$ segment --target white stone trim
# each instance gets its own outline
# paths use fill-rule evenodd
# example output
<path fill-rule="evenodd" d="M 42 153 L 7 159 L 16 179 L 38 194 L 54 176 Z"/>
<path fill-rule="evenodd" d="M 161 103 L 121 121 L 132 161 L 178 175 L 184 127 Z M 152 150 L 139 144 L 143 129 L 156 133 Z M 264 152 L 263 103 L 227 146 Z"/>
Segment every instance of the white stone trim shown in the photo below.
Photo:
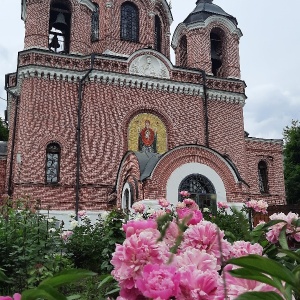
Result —
<path fill-rule="evenodd" d="M 208 97 L 208 100 L 212 100 L 221 101 L 228 103 L 239 104 L 243 107 L 245 105 L 246 97 L 244 94 L 234 94 L 229 92 L 218 90 L 213 90 L 209 89 L 207 93 Z"/>
<path fill-rule="evenodd" d="M 278 144 L 283 145 L 283 140 L 281 139 L 268 139 L 252 137 L 246 137 L 245 140 L 247 142 L 252 142 L 267 143 Z"/>
<path fill-rule="evenodd" d="M 95 7 L 93 3 L 89 0 L 77 0 L 78 3 L 84 5 L 92 11 L 95 11 Z"/>
<path fill-rule="evenodd" d="M 218 22 L 222 24 L 227 28 L 228 28 L 231 34 L 235 34 L 240 38 L 243 36 L 242 31 L 231 21 L 227 18 L 222 16 L 216 15 L 208 17 L 204 22 L 198 22 L 186 25 L 187 24 L 181 23 L 179 24 L 175 30 L 173 36 L 171 45 L 173 49 L 177 48 L 182 31 L 186 30 L 190 30 L 207 27 L 208 25 L 214 22 Z"/>
<path fill-rule="evenodd" d="M 176 28 L 173 34 L 172 41 L 171 40 L 171 45 L 174 50 L 177 48 L 179 41 L 180 36 L 181 38 L 181 34 L 185 29 L 186 31 L 187 27 L 184 23 L 180 23 Z"/>
<path fill-rule="evenodd" d="M 231 166 L 224 157 L 223 157 L 218 153 L 209 148 L 199 145 L 184 145 L 175 148 L 167 152 L 156 165 L 152 172 L 153 173 L 161 161 L 162 161 L 169 155 L 173 153 L 173 152 L 183 148 L 198 148 L 207 151 L 211 153 L 217 157 L 224 162 L 230 171 L 233 176 L 236 183 L 240 182 L 236 174 L 233 170 Z"/>
<path fill-rule="evenodd" d="M 160 0 L 160 3 L 161 1 L 164 8 L 167 13 L 168 21 L 169 21 L 169 25 L 171 25 L 173 23 L 173 19 L 170 6 L 168 4 L 166 0 Z"/>
<path fill-rule="evenodd" d="M 93 70 L 89 76 L 91 82 L 98 82 L 120 86 L 125 86 L 138 89 L 142 89 L 162 91 L 170 93 L 191 95 L 203 97 L 203 86 L 198 84 L 172 81 L 173 80 L 141 76 L 136 75 L 107 72 L 100 70 Z M 51 81 L 56 76 L 57 80 L 65 80 L 69 82 L 73 82 L 81 79 L 86 73 L 86 71 L 77 71 L 39 66 L 38 69 L 33 66 L 25 66 L 19 68 L 18 77 L 18 87 L 21 83 L 22 79 L 26 78 L 35 77 L 42 78 L 42 72 L 45 79 L 48 75 Z M 208 96 L 208 100 L 215 100 L 238 104 L 244 106 L 246 98 L 244 94 L 227 92 L 223 91 L 209 89 Z"/>
<path fill-rule="evenodd" d="M 209 179 L 213 185 L 216 191 L 217 202 L 227 202 L 225 186 L 220 176 L 213 169 L 206 165 L 199 163 L 187 163 L 182 165 L 173 171 L 167 182 L 166 191 L 166 198 L 170 203 L 175 204 L 178 202 L 178 189 L 180 184 L 184 178 L 190 175 L 195 173 L 203 175 Z"/>

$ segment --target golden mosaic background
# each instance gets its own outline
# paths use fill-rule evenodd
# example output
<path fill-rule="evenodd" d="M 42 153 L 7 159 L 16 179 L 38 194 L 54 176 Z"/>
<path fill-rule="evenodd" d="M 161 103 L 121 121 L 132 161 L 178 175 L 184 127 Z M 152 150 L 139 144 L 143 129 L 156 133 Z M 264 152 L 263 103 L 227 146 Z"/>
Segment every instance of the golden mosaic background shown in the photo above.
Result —
<path fill-rule="evenodd" d="M 139 133 L 145 126 L 145 121 L 148 120 L 150 121 L 150 126 L 157 134 L 157 152 L 162 154 L 166 152 L 167 150 L 167 139 L 166 128 L 161 120 L 156 116 L 152 114 L 147 113 L 143 113 L 134 117 L 131 121 L 129 125 L 128 132 L 128 149 L 134 151 L 138 151 L 138 143 Z"/>

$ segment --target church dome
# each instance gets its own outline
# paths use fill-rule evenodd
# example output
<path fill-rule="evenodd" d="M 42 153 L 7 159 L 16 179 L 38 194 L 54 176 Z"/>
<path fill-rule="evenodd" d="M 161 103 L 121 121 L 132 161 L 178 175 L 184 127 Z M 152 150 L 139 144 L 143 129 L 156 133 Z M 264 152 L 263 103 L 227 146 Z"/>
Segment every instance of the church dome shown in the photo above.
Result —
<path fill-rule="evenodd" d="M 198 0 L 196 3 L 196 7 L 188 16 L 184 21 L 183 23 L 187 25 L 190 24 L 204 21 L 209 17 L 213 15 L 217 15 L 222 16 L 229 19 L 236 25 L 238 24 L 236 18 L 232 16 L 225 12 L 222 8 L 217 5 L 213 4 L 213 0 Z"/>

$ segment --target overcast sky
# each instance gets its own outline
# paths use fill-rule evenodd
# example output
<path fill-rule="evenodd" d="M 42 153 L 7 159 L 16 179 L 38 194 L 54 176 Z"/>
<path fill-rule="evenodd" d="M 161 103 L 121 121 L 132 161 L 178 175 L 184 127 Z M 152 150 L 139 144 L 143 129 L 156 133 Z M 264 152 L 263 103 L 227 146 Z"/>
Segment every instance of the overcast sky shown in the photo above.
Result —
<path fill-rule="evenodd" d="M 300 0 L 214 0 L 215 4 L 220 6 L 228 13 L 236 17 L 243 34 L 240 43 L 240 54 L 242 78 L 247 84 L 246 94 L 248 98 L 244 108 L 245 128 L 252 136 L 264 138 L 282 138 L 283 127 L 290 124 L 292 119 L 300 119 L 300 38 Z M 21 0 L 0 0 L 0 97 L 6 99 L 6 93 L 4 89 L 4 77 L 6 73 L 15 72 L 17 64 L 17 52 L 23 49 L 24 31 L 24 24 L 20 17 L 21 13 Z M 195 7 L 196 0 L 172 0 L 172 10 L 174 21 L 171 28 L 171 33 L 173 33 L 177 25 L 184 20 Z M 6 106 L 6 102 L 0 99 L 0 116 L 3 116 L 3 112 Z"/>

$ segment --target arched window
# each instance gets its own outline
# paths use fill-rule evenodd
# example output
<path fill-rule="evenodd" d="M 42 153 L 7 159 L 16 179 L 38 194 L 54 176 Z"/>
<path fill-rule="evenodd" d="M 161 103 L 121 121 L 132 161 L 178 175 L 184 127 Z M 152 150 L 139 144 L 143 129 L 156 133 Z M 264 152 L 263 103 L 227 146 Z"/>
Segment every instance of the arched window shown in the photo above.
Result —
<path fill-rule="evenodd" d="M 139 14 L 137 6 L 130 2 L 126 2 L 122 4 L 121 9 L 121 29 L 120 31 L 121 39 L 134 42 L 138 42 L 139 38 Z"/>
<path fill-rule="evenodd" d="M 94 42 L 99 40 L 99 5 L 93 2 L 95 9 L 92 14 L 91 25 L 91 41 Z"/>
<path fill-rule="evenodd" d="M 56 143 L 50 143 L 52 144 L 48 144 L 46 151 L 46 168 L 45 173 L 46 179 L 46 183 L 57 183 L 59 182 L 60 162 L 60 151 L 61 153 L 60 145 Z"/>
<path fill-rule="evenodd" d="M 215 189 L 213 185 L 209 179 L 203 175 L 199 174 L 191 174 L 183 179 L 179 186 L 179 191 L 188 191 L 190 194 L 190 198 L 194 199 L 198 205 L 201 210 L 205 207 L 209 207 L 212 211 L 216 212 L 216 193 Z M 179 201 L 183 201 L 183 196 L 179 195 Z"/>
<path fill-rule="evenodd" d="M 161 47 L 162 43 L 161 38 L 162 40 L 162 34 L 161 21 L 158 15 L 155 15 L 155 36 L 154 47 L 157 51 L 161 52 Z"/>
<path fill-rule="evenodd" d="M 261 193 L 268 193 L 269 191 L 268 184 L 268 180 L 267 163 L 264 161 L 260 161 L 258 164 L 258 171 L 259 185 L 259 189 Z"/>
<path fill-rule="evenodd" d="M 223 52 L 222 37 L 223 33 L 221 29 L 215 28 L 211 32 L 210 36 L 211 48 L 211 58 L 212 68 L 212 72 L 214 76 L 222 77 L 221 71 Z"/>
<path fill-rule="evenodd" d="M 180 66 L 185 67 L 187 67 L 187 39 L 185 34 L 180 40 L 179 47 L 179 56 Z"/>
<path fill-rule="evenodd" d="M 134 191 L 132 185 L 132 184 L 127 182 L 123 187 L 122 196 L 122 200 L 121 205 L 123 210 L 127 211 L 130 210 L 131 207 L 133 203 L 133 195 Z"/>
<path fill-rule="evenodd" d="M 70 37 L 70 29 L 71 13 L 69 7 L 65 4 L 64 4 L 59 1 L 53 1 L 50 8 L 49 31 L 49 49 L 54 52 L 59 53 L 69 53 Z"/>

